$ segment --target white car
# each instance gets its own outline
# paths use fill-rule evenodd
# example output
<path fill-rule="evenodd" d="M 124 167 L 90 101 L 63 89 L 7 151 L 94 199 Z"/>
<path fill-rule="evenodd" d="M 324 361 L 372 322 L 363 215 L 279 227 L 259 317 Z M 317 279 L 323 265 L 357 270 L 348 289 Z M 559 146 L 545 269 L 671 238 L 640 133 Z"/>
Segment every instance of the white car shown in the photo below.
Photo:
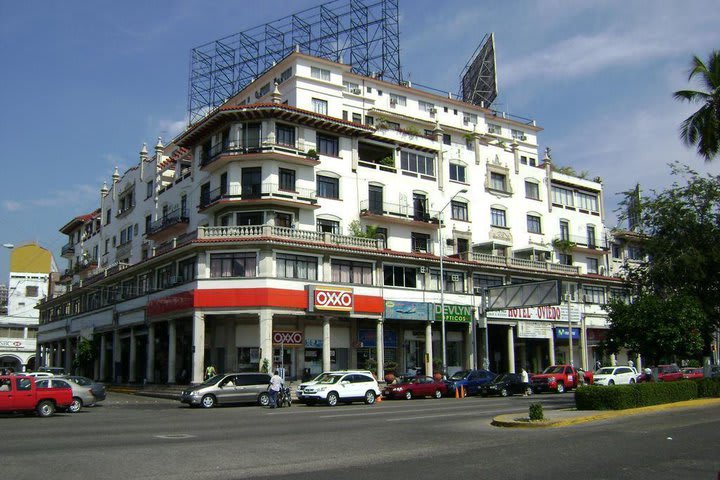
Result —
<path fill-rule="evenodd" d="M 308 384 L 301 385 L 297 393 L 302 402 L 311 405 L 315 403 L 323 402 L 335 407 L 339 402 L 348 403 L 355 401 L 363 401 L 367 404 L 374 404 L 377 398 L 381 393 L 376 379 L 368 372 L 359 372 L 343 371 L 339 372 L 325 372 Z"/>
<path fill-rule="evenodd" d="M 44 372 L 36 371 L 38 372 L 33 372 L 23 373 L 23 375 L 34 377 L 38 379 L 41 378 L 47 378 L 56 376 L 53 373 L 49 372 Z"/>
<path fill-rule="evenodd" d="M 319 374 L 310 380 L 302 382 L 301 384 L 297 386 L 296 392 L 295 392 L 299 403 L 305 403 L 304 393 L 304 389 L 309 386 L 317 384 L 320 379 L 327 375 L 334 373 L 359 373 L 366 374 L 372 377 L 372 373 L 368 370 L 339 370 L 337 371 L 326 371 Z"/>
<path fill-rule="evenodd" d="M 594 372 L 593 379 L 593 384 L 598 385 L 608 385 L 633 384 L 637 382 L 638 372 L 634 367 L 626 366 L 616 366 L 612 367 L 604 367 Z"/>

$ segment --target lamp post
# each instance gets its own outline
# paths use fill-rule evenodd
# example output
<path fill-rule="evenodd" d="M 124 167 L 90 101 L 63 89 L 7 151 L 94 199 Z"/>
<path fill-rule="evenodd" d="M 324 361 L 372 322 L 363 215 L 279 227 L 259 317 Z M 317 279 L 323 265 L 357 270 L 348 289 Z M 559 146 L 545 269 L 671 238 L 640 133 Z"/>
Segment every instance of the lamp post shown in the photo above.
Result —
<path fill-rule="evenodd" d="M 443 237 L 442 233 L 444 225 L 443 218 L 443 212 L 459 194 L 467 193 L 468 189 L 461 189 L 453 195 L 447 203 L 443 207 L 438 214 L 440 220 L 439 231 L 439 237 L 440 277 L 439 281 L 440 285 L 441 315 L 442 350 L 442 364 L 443 374 L 447 375 L 447 362 L 446 339 L 445 311 L 444 294 L 444 275 L 443 260 L 444 252 Z"/>

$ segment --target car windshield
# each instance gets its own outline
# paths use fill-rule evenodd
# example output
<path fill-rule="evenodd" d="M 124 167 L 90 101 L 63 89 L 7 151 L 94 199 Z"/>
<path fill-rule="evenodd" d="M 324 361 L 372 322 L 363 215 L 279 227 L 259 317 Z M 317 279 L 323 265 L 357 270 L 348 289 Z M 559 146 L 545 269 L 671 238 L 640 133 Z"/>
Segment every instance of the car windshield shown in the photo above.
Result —
<path fill-rule="evenodd" d="M 500 374 L 502 375 L 498 375 L 494 378 L 493 383 L 498 383 L 511 380 L 511 378 L 512 378 L 510 374 Z"/>
<path fill-rule="evenodd" d="M 207 386 L 216 384 L 216 383 L 226 376 L 223 375 L 216 375 L 209 378 L 199 385 L 200 386 Z"/>
<path fill-rule="evenodd" d="M 551 366 L 546 368 L 543 372 L 543 374 L 556 374 L 563 373 L 565 367 L 561 366 Z"/>
<path fill-rule="evenodd" d="M 401 376 L 398 381 L 398 383 L 418 383 L 418 377 L 410 376 Z"/>
<path fill-rule="evenodd" d="M 596 375 L 609 375 L 613 374 L 614 370 L 614 368 L 610 368 L 604 367 L 606 368 L 602 368 L 595 372 Z"/>
<path fill-rule="evenodd" d="M 342 377 L 342 375 L 337 375 L 329 374 L 322 377 L 322 378 L 318 380 L 318 383 L 327 384 L 334 384 L 338 382 Z"/>
<path fill-rule="evenodd" d="M 89 386 L 93 383 L 89 378 L 80 376 L 73 376 L 69 377 L 66 377 L 70 380 L 82 386 Z"/>
<path fill-rule="evenodd" d="M 453 374 L 450 378 L 450 380 L 460 380 L 465 378 L 470 372 L 469 370 L 462 370 Z"/>

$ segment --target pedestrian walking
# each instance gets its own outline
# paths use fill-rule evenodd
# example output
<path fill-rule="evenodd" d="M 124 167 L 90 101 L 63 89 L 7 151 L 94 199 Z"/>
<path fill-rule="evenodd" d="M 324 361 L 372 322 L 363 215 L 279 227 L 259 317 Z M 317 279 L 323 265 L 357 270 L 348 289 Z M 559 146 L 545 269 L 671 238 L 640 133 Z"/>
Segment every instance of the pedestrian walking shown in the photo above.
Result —
<path fill-rule="evenodd" d="M 206 380 L 216 375 L 217 373 L 215 367 L 211 364 L 206 367 L 205 376 Z"/>
<path fill-rule="evenodd" d="M 269 386 L 270 402 L 270 408 L 276 408 L 277 406 L 278 393 L 283 386 L 283 379 L 279 375 L 279 371 L 275 369 L 274 375 L 271 377 Z"/>
<path fill-rule="evenodd" d="M 526 368 L 522 368 L 521 371 L 521 380 L 523 384 L 524 388 L 523 396 L 528 396 L 529 381 L 529 377 L 528 372 L 524 369 Z"/>
<path fill-rule="evenodd" d="M 595 363 L 595 370 L 599 370 L 602 366 L 602 364 L 600 360 L 597 360 Z"/>

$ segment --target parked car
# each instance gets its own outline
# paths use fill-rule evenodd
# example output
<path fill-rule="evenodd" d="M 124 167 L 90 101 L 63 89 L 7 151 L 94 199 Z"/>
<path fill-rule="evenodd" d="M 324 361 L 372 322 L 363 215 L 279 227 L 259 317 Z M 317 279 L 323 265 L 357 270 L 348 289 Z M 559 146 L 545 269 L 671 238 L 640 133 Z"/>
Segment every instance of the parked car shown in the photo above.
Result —
<path fill-rule="evenodd" d="M 370 373 L 343 372 L 327 372 L 311 384 L 304 387 L 301 392 L 304 403 L 310 405 L 320 402 L 326 403 L 330 406 L 336 406 L 339 402 L 348 403 L 355 401 L 363 401 L 367 404 L 374 404 L 377 398 L 381 393 L 377 381 Z"/>
<path fill-rule="evenodd" d="M 578 372 L 572 365 L 554 365 L 547 367 L 541 374 L 532 374 L 531 383 L 533 389 L 536 393 L 544 391 L 554 391 L 558 393 L 562 393 L 578 386 Z M 583 372 L 585 383 L 590 384 L 593 382 L 593 377 L 592 372 Z"/>
<path fill-rule="evenodd" d="M 42 387 L 38 386 L 34 377 L 23 375 L 14 375 L 12 376 L 0 376 L 0 412 L 35 412 L 42 417 L 52 416 L 58 409 L 63 410 L 68 408 L 72 402 L 72 389 L 65 381 L 66 386 L 58 388 Z"/>
<path fill-rule="evenodd" d="M 30 372 L 23 374 L 30 377 L 39 378 L 47 378 L 55 376 L 53 373 L 49 372 L 43 372 L 38 371 L 34 372 Z"/>
<path fill-rule="evenodd" d="M 683 379 L 683 375 L 679 368 L 676 364 L 671 364 L 669 365 L 658 365 L 657 370 L 657 380 L 659 381 L 666 382 L 682 380 Z"/>
<path fill-rule="evenodd" d="M 626 366 L 616 366 L 612 367 L 603 367 L 594 372 L 594 385 L 605 385 L 609 386 L 619 384 L 633 384 L 637 382 L 638 372 L 634 367 Z"/>
<path fill-rule="evenodd" d="M 62 367 L 54 367 L 42 366 L 37 369 L 37 372 L 43 372 L 50 373 L 54 375 L 64 375 L 66 370 Z"/>
<path fill-rule="evenodd" d="M 489 395 L 499 395 L 504 397 L 516 394 L 526 394 L 531 395 L 533 391 L 529 383 L 522 382 L 522 375 L 515 373 L 507 373 L 505 374 L 498 375 L 490 382 L 483 385 L 479 389 L 481 396 L 485 397 Z"/>
<path fill-rule="evenodd" d="M 479 391 L 479 387 L 492 381 L 496 376 L 496 374 L 487 370 L 462 370 L 457 372 L 446 380 L 448 395 L 454 395 L 456 390 L 462 387 L 465 389 L 467 395 L 476 395 Z"/>
<path fill-rule="evenodd" d="M 80 385 L 68 379 L 55 376 L 51 377 L 45 378 L 38 378 L 36 382 L 39 388 L 71 388 L 72 392 L 72 401 L 66 410 L 71 413 L 77 413 L 85 406 L 90 406 L 95 404 L 96 400 L 89 387 Z"/>
<path fill-rule="evenodd" d="M 704 378 L 703 368 L 693 367 L 686 367 L 681 369 L 682 374 L 684 379 L 697 379 Z"/>
<path fill-rule="evenodd" d="M 101 383 L 96 382 L 88 378 L 83 376 L 73 375 L 65 375 L 60 378 L 66 378 L 84 387 L 89 387 L 92 393 L 95 398 L 95 403 L 106 399 L 106 387 Z"/>
<path fill-rule="evenodd" d="M 267 390 L 271 376 L 264 373 L 231 373 L 213 376 L 202 383 L 181 391 L 180 401 L 192 407 L 201 406 L 205 408 L 209 408 L 219 405 L 241 403 L 256 403 L 262 406 L 269 406 L 270 398 Z"/>
<path fill-rule="evenodd" d="M 373 374 L 368 370 L 344 370 L 340 371 L 329 371 L 323 372 L 319 374 L 312 379 L 304 382 L 300 384 L 297 388 L 295 393 L 299 403 L 308 403 L 304 395 L 304 389 L 309 386 L 315 385 L 322 379 L 326 376 L 335 373 L 355 373 L 373 376 Z"/>
<path fill-rule="evenodd" d="M 442 380 L 438 381 L 428 376 L 417 375 L 419 376 L 402 376 L 397 378 L 395 382 L 386 386 L 383 392 L 383 396 L 389 398 L 403 398 L 409 400 L 413 398 L 431 396 L 436 398 L 440 398 L 448 392 L 446 383 Z"/>

